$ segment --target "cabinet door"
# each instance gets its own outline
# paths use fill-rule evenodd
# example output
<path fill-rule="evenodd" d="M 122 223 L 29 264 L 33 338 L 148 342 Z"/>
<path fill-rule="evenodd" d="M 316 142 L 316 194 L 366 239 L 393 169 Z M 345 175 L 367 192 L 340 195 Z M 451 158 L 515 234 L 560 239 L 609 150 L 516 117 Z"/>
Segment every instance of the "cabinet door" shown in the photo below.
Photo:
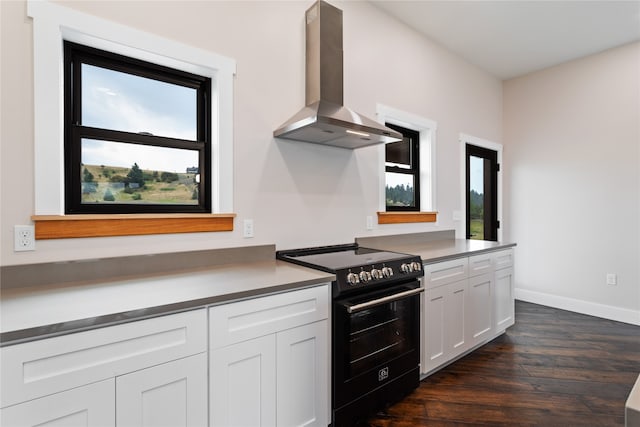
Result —
<path fill-rule="evenodd" d="M 424 352 L 422 360 L 422 370 L 424 374 L 448 360 L 447 347 L 447 334 L 445 329 L 446 321 L 446 286 L 441 286 L 436 288 L 426 290 L 424 304 L 424 317 L 423 332 Z"/>
<path fill-rule="evenodd" d="M 276 355 L 275 334 L 269 335 L 210 351 L 210 425 L 223 427 L 244 426 L 274 426 L 276 422 Z"/>
<path fill-rule="evenodd" d="M 0 425 L 8 427 L 37 426 L 56 427 L 115 427 L 115 387 L 113 378 L 33 400 L 5 408 L 0 410 Z"/>
<path fill-rule="evenodd" d="M 117 405 L 116 418 L 118 427 L 132 426 L 143 427 L 141 426 L 155 427 L 204 426 L 207 422 L 207 363 L 206 352 L 159 365 L 121 376 L 116 378 L 116 401 Z"/>
<path fill-rule="evenodd" d="M 495 324 L 496 332 L 504 330 L 515 323 L 515 318 L 514 313 L 515 309 L 514 304 L 514 282 L 513 277 L 514 271 L 512 267 L 495 271 L 495 282 L 494 286 L 495 290 L 494 305 Z"/>
<path fill-rule="evenodd" d="M 326 320 L 286 330 L 277 334 L 277 399 L 277 426 L 313 426 L 324 427 L 328 426 L 329 400 L 328 387 L 329 373 L 328 324 Z"/>
<path fill-rule="evenodd" d="M 485 275 L 476 276 L 469 279 L 469 319 L 470 345 L 473 346 L 489 339 L 493 331 L 493 295 L 494 289 L 493 278 L 494 274 L 483 274 Z"/>
<path fill-rule="evenodd" d="M 452 358 L 458 356 L 470 347 L 467 330 L 468 290 L 468 281 L 465 280 L 447 285 L 445 307 L 446 312 L 445 317 L 445 332 L 447 339 L 447 348 L 450 353 L 449 357 Z"/>

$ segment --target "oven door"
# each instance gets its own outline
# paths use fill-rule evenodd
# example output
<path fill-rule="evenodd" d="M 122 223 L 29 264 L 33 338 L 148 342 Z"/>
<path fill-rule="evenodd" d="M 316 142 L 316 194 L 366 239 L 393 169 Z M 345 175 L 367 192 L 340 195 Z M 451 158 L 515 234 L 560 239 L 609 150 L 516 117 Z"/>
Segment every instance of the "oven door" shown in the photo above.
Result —
<path fill-rule="evenodd" d="M 424 291 L 418 280 L 411 280 L 381 290 L 357 295 L 335 301 L 333 311 L 333 407 L 336 409 L 414 370 L 416 374 L 415 382 L 417 386 L 418 378 L 420 331 L 420 293 Z"/>

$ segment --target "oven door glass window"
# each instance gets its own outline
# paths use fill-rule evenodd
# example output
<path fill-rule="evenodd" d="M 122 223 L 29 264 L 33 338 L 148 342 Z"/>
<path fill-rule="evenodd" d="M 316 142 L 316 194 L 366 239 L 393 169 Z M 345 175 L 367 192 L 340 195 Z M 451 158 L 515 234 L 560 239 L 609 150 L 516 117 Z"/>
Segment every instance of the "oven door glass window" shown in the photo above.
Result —
<path fill-rule="evenodd" d="M 411 352 L 416 350 L 419 330 L 419 323 L 416 315 L 419 309 L 419 296 L 407 297 L 354 312 L 348 313 L 349 307 L 405 290 L 407 286 L 391 292 L 350 299 L 341 303 L 343 310 L 343 315 L 347 316 L 344 324 L 347 328 L 343 336 L 345 348 L 344 357 L 345 379 L 353 378 Z"/>

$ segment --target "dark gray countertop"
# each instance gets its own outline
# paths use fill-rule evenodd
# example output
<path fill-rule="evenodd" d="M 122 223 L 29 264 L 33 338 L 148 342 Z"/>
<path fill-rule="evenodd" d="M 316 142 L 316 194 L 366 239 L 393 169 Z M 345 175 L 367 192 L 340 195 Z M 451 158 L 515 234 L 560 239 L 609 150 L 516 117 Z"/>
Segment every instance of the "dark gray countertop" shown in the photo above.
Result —
<path fill-rule="evenodd" d="M 104 279 L 59 282 L 19 287 L 3 287 L 0 297 L 0 342 L 1 346 L 73 332 L 216 304 L 308 287 L 331 282 L 336 277 L 331 274 L 276 260 L 271 250 L 271 259 L 257 259 L 250 262 L 234 263 L 228 262 L 210 267 L 194 267 L 160 273 L 132 274 Z M 74 268 L 67 266 L 66 271 Z"/>
<path fill-rule="evenodd" d="M 2 267 L 2 287 L 0 295 L 0 347 L 27 341 L 202 307 L 328 283 L 335 279 L 334 275 L 281 261 L 275 260 L 275 245 L 266 245 L 184 253 L 149 255 L 74 262 Z M 426 264 L 513 247 L 515 243 L 506 243 L 455 239 L 452 231 L 447 231 L 388 236 L 357 238 L 357 242 L 362 246 L 419 255 Z"/>
<path fill-rule="evenodd" d="M 360 246 L 418 255 L 422 258 L 424 264 L 430 264 L 447 260 L 510 248 L 517 245 L 514 243 L 458 239 L 456 239 L 454 230 L 447 230 L 443 231 L 397 235 L 355 238 Z"/>

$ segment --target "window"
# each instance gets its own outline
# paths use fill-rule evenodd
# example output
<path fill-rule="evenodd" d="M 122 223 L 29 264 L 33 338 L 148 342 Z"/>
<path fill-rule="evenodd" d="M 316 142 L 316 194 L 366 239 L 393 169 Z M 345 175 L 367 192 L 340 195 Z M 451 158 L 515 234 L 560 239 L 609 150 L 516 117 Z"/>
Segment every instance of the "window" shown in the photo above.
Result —
<path fill-rule="evenodd" d="M 404 141 L 393 144 L 381 145 L 379 153 L 380 169 L 386 173 L 380 173 L 379 184 L 378 224 L 437 222 L 436 201 L 436 163 L 436 140 L 437 122 L 381 104 L 377 104 L 376 109 L 378 121 L 401 132 L 405 137 Z M 393 189 L 400 185 L 400 190 L 404 187 L 405 199 L 394 198 L 390 193 L 388 198 L 387 187 Z"/>
<path fill-rule="evenodd" d="M 198 197 L 210 197 L 210 209 L 204 213 L 222 214 L 233 212 L 233 81 L 236 68 L 235 60 L 218 54 L 148 33 L 47 1 L 27 0 L 27 15 L 33 18 L 35 150 L 35 217 L 63 216 L 67 213 L 65 156 L 64 67 L 64 42 L 67 41 L 156 65 L 210 79 L 209 108 L 205 120 L 211 124 L 210 153 L 205 153 L 206 159 L 198 159 L 201 165 L 211 164 L 207 169 L 210 177 L 209 187 L 199 192 Z M 171 134 L 154 130 L 140 131 L 136 125 L 134 129 L 113 127 L 109 131 L 134 133 L 147 132 L 154 136 L 172 138 Z M 87 117 L 81 117 L 86 121 L 77 124 L 88 127 L 101 126 L 94 122 L 86 123 Z M 148 145 L 116 140 L 109 143 L 126 143 L 143 147 Z M 184 205 L 193 212 L 199 212 L 193 204 Z M 139 203 L 130 205 L 143 206 L 144 193 Z M 170 212 L 171 208 L 165 205 L 159 205 Z M 126 166 L 131 169 L 135 160 Z M 144 172 L 146 166 L 138 164 Z M 206 171 L 197 170 L 202 176 Z M 191 169 L 198 164 L 189 164 Z M 172 139 L 190 139 L 182 137 Z"/>
<path fill-rule="evenodd" d="M 211 79 L 69 42 L 65 42 L 64 50 L 65 112 L 65 212 L 71 213 L 208 212 L 211 205 L 209 188 L 210 176 L 211 129 L 209 120 Z"/>
<path fill-rule="evenodd" d="M 385 149 L 385 198 L 387 211 L 420 211 L 420 157 L 419 153 L 420 145 L 420 136 L 419 132 L 386 122 L 386 126 L 399 132 L 403 135 L 403 140 L 398 142 L 386 144 Z"/>

